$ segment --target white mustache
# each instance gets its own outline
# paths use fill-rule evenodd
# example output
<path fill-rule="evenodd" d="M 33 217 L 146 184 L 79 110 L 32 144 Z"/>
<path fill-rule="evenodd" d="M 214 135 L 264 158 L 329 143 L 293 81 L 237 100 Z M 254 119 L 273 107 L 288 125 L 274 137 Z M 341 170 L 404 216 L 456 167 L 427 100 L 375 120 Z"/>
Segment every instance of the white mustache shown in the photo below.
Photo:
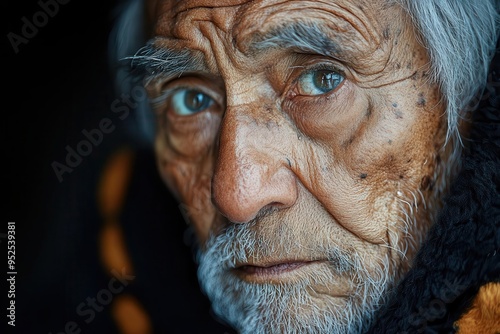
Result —
<path fill-rule="evenodd" d="M 299 241 L 292 235 L 286 235 L 286 233 L 280 233 L 280 237 L 274 238 L 275 234 L 269 233 L 265 235 L 255 230 L 256 220 L 245 224 L 233 224 L 224 229 L 219 235 L 210 237 L 207 243 L 205 253 L 211 257 L 215 255 L 222 270 L 228 270 L 233 269 L 243 264 L 254 263 L 258 263 L 262 261 L 270 261 L 278 263 L 282 262 L 305 261 L 328 261 L 332 269 L 339 274 L 351 271 L 360 271 L 364 270 L 360 256 L 355 252 L 351 251 L 347 251 L 326 241 L 324 243 L 316 242 L 309 244 L 304 244 L 304 240 L 308 240 L 312 238 L 299 238 L 303 241 Z"/>

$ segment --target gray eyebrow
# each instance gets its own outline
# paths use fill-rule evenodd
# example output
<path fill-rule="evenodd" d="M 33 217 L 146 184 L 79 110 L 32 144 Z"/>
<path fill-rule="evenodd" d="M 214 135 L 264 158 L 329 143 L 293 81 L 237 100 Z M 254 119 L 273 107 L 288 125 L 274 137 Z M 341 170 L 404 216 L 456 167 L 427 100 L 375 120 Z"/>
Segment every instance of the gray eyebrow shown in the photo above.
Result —
<path fill-rule="evenodd" d="M 155 38 L 150 41 L 143 47 L 138 50 L 134 56 L 127 57 L 123 60 L 129 60 L 132 75 L 137 78 L 142 79 L 145 85 L 153 80 L 161 78 L 169 78 L 178 77 L 187 72 L 202 71 L 207 69 L 200 54 L 188 49 L 176 49 L 159 46 L 157 42 L 162 38 Z"/>
<path fill-rule="evenodd" d="M 208 71 L 201 54 L 189 49 L 182 49 L 168 48 L 158 45 L 164 44 L 164 38 L 158 37 L 149 41 L 145 46 L 138 50 L 134 56 L 123 58 L 130 61 L 131 72 L 134 77 L 142 80 L 146 84 L 153 80 L 160 78 L 171 78 L 178 77 L 187 72 Z M 250 43 L 249 49 L 253 51 L 262 52 L 270 48 L 289 48 L 296 49 L 300 52 L 312 53 L 334 58 L 340 56 L 339 47 L 323 29 L 316 24 L 298 21 L 285 26 L 280 26 L 275 28 L 264 34 L 257 34 Z"/>
<path fill-rule="evenodd" d="M 273 29 L 269 32 L 256 37 L 250 44 L 249 49 L 257 51 L 264 51 L 269 48 L 292 48 L 302 52 L 323 55 L 329 57 L 335 57 L 341 54 L 339 47 L 323 29 L 316 24 L 312 23 L 298 21 L 286 26 L 280 26 Z"/>

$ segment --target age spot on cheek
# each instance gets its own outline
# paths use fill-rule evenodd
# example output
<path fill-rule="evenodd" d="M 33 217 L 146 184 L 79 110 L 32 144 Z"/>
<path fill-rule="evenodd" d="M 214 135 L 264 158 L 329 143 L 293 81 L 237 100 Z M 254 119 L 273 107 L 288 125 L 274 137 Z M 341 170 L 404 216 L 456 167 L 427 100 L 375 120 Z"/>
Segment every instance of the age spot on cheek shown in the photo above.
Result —
<path fill-rule="evenodd" d="M 392 102 L 392 106 L 394 110 L 393 109 L 393 113 L 396 117 L 398 119 L 402 119 L 403 117 L 403 112 L 399 109 L 398 108 L 398 103 L 394 102 L 393 104 Z"/>
<path fill-rule="evenodd" d="M 426 100 L 424 95 L 421 91 L 421 93 L 419 93 L 417 102 L 417 106 L 421 107 L 425 107 L 426 103 Z"/>

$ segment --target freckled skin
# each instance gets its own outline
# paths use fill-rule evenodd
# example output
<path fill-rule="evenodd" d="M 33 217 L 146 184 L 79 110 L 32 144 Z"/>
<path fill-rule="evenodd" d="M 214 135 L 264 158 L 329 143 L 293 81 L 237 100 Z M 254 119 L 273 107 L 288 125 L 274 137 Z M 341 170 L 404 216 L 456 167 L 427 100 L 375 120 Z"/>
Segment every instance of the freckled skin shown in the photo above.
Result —
<path fill-rule="evenodd" d="M 316 242 L 327 242 L 345 249 L 352 248 L 373 262 L 391 249 L 382 245 L 396 246 L 396 239 L 403 243 L 401 200 L 414 202 L 413 192 L 421 191 L 424 198 L 417 197 L 416 225 L 408 231 L 417 239 L 427 230 L 432 214 L 422 206 L 422 200 L 432 204 L 437 196 L 430 185 L 440 178 L 441 163 L 447 162 L 447 153 L 439 150 L 444 144 L 445 129 L 444 108 L 439 90 L 423 74 L 428 69 L 429 57 L 419 42 L 408 18 L 397 5 L 386 8 L 383 1 L 216 1 L 158 1 L 153 5 L 155 22 L 154 36 L 168 38 L 163 47 L 198 50 L 203 54 L 208 68 L 207 73 L 197 73 L 147 87 L 152 96 L 158 95 L 164 86 L 189 85 L 200 88 L 214 99 L 214 105 L 201 113 L 184 118 L 174 115 L 167 104 L 158 110 L 159 117 L 156 147 L 159 168 L 165 182 L 187 209 L 199 241 L 203 246 L 211 231 L 215 234 L 229 224 L 245 224 L 269 208 L 277 209 L 259 218 L 255 226 L 270 244 L 279 244 L 275 232 L 285 224 L 304 245 Z M 337 60 L 318 55 L 298 54 L 295 50 L 275 48 L 257 56 L 248 46 L 252 38 L 277 26 L 289 24 L 305 18 L 327 28 L 343 53 Z M 328 63 L 342 71 L 345 78 L 336 90 L 320 96 L 307 96 L 297 92 L 297 79 L 306 67 L 317 63 Z M 395 252 L 392 256 L 401 273 L 405 271 L 414 252 L 411 246 L 406 259 L 401 260 Z M 337 296 L 346 293 L 343 286 L 330 288 Z M 335 231 L 334 236 L 321 233 L 325 224 Z M 297 250 L 297 257 L 308 257 L 307 250 Z"/>

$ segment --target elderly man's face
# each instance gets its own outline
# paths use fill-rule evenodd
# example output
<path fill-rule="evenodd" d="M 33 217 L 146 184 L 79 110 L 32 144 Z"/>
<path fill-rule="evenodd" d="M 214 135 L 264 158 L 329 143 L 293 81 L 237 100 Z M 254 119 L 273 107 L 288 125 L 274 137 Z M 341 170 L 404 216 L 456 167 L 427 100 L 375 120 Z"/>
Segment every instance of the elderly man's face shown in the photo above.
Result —
<path fill-rule="evenodd" d="M 156 9 L 156 53 L 180 65 L 150 82 L 148 86 L 158 117 L 157 153 L 159 167 L 164 180 L 183 204 L 200 242 L 200 280 L 218 313 L 243 332 L 255 333 L 268 331 L 307 332 L 344 330 L 365 326 L 387 288 L 405 272 L 436 207 L 436 196 L 445 181 L 439 169 L 449 154 L 440 151 L 445 137 L 444 106 L 438 89 L 428 77 L 429 57 L 420 44 L 408 16 L 397 6 L 389 6 L 387 1 L 340 0 L 322 1 L 221 1 L 190 0 L 158 2 Z"/>

